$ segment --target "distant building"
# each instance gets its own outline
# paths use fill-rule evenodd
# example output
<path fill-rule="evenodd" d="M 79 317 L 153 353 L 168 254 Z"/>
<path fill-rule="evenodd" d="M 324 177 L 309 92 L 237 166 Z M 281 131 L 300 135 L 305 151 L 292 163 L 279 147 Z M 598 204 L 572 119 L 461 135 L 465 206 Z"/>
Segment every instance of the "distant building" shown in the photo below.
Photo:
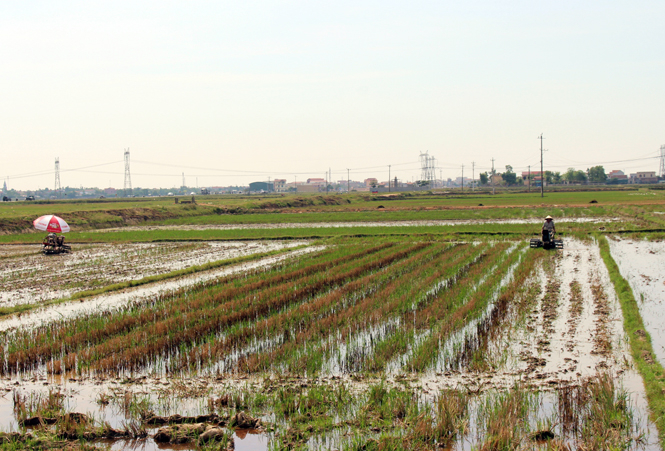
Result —
<path fill-rule="evenodd" d="M 658 178 L 656 175 L 655 171 L 645 171 L 641 172 L 630 174 L 629 183 L 642 183 L 646 184 L 651 183 L 658 183 Z"/>
<path fill-rule="evenodd" d="M 317 193 L 321 190 L 321 186 L 317 184 L 298 184 L 297 187 L 297 192 L 300 193 Z"/>
<path fill-rule="evenodd" d="M 282 192 L 286 191 L 286 179 L 274 179 L 273 185 L 276 192 Z"/>
<path fill-rule="evenodd" d="M 378 186 L 378 179 L 374 178 L 368 178 L 364 180 L 365 187 Z"/>
<path fill-rule="evenodd" d="M 457 186 L 461 186 L 462 185 L 462 181 L 465 186 L 471 186 L 471 185 L 473 181 L 471 178 L 465 177 L 462 179 L 461 175 L 460 177 L 457 177 L 454 182 Z"/>
<path fill-rule="evenodd" d="M 521 175 L 525 186 L 540 186 L 542 182 L 542 175 L 541 171 L 523 171 Z M 531 177 L 531 179 L 528 178 Z"/>
<path fill-rule="evenodd" d="M 608 173 L 608 178 L 611 179 L 626 179 L 629 177 L 625 175 L 623 171 L 619 170 L 613 170 Z"/>
<path fill-rule="evenodd" d="M 115 188 L 108 188 L 104 189 L 105 196 L 116 196 L 117 191 L 116 190 Z"/>
<path fill-rule="evenodd" d="M 273 192 L 274 190 L 273 184 L 270 182 L 253 182 L 249 184 L 249 191 L 252 192 Z"/>
<path fill-rule="evenodd" d="M 309 178 L 308 177 L 307 182 L 308 185 L 325 186 L 326 182 L 327 181 L 323 178 Z"/>

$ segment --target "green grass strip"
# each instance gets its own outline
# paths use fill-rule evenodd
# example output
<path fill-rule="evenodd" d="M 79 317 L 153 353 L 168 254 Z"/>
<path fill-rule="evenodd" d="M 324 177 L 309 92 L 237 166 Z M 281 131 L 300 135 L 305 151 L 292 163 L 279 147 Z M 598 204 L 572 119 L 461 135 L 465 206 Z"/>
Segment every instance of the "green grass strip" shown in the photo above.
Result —
<path fill-rule="evenodd" d="M 23 313 L 34 309 L 62 303 L 115 291 L 170 279 L 218 268 L 247 262 L 279 254 L 287 251 L 291 251 L 303 248 L 309 245 L 303 245 L 285 249 L 281 249 L 238 257 L 230 259 L 215 261 L 200 265 L 196 265 L 162 274 L 144 277 L 140 279 L 127 281 L 110 285 L 92 290 L 86 290 L 75 293 L 69 297 L 55 299 L 39 303 L 28 303 L 5 307 L 0 307 L 0 317 L 6 316 L 18 313 Z"/>
<path fill-rule="evenodd" d="M 663 367 L 656 359 L 653 350 L 650 337 L 644 326 L 634 294 L 629 284 L 620 273 L 618 266 L 611 255 L 608 241 L 605 236 L 598 237 L 601 255 L 609 272 L 610 277 L 620 302 L 624 319 L 624 329 L 628 336 L 633 358 L 638 370 L 642 377 L 644 382 L 648 403 L 652 414 L 652 418 L 658 429 L 661 444 L 665 444 L 665 398 L 663 394 L 665 390 L 665 380 Z M 641 337 L 635 333 L 639 330 L 645 331 L 646 336 Z M 654 363 L 648 363 L 645 357 L 646 357 Z"/>

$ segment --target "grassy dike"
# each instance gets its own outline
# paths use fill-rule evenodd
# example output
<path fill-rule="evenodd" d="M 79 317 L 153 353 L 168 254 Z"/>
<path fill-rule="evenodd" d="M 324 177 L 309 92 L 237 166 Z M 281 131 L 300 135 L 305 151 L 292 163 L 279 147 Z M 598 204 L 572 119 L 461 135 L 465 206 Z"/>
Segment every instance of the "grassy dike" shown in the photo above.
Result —
<path fill-rule="evenodd" d="M 390 237 L 433 237 L 455 239 L 471 236 L 504 236 L 516 239 L 524 239 L 536 236 L 540 229 L 540 224 L 477 223 L 455 225 L 407 225 L 396 224 L 388 226 L 367 225 L 335 227 L 269 228 L 208 229 L 192 230 L 163 229 L 127 230 L 118 229 L 109 230 L 70 232 L 67 236 L 67 243 L 73 245 L 81 243 L 112 243 L 198 241 L 271 240 L 344 238 L 357 238 L 381 236 Z M 566 236 L 578 233 L 586 235 L 598 230 L 598 224 L 588 223 L 560 222 L 556 227 Z M 33 233 L 26 234 L 0 235 L 0 244 L 37 244 L 43 238 Z M 605 225 L 605 231 L 615 233 L 638 233 L 643 230 L 635 228 L 633 224 L 620 222 Z"/>
<path fill-rule="evenodd" d="M 629 339 L 632 355 L 638 370 L 643 379 L 648 402 L 652 414 L 652 418 L 658 429 L 662 449 L 665 449 L 665 371 L 654 355 L 650 335 L 646 332 L 633 291 L 629 284 L 620 273 L 618 266 L 611 255 L 608 241 L 605 236 L 599 236 L 598 238 L 601 255 L 609 272 L 610 277 L 620 302 L 624 319 L 624 329 Z"/>

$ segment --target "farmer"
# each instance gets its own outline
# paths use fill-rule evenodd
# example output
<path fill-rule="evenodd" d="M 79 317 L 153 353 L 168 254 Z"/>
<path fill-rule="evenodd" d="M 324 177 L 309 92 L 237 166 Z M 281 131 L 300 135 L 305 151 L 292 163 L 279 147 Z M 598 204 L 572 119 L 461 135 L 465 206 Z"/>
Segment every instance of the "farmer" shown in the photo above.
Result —
<path fill-rule="evenodd" d="M 545 219 L 545 223 L 543 224 L 542 231 L 543 242 L 548 242 L 551 238 L 554 233 L 556 233 L 554 222 L 552 217 L 548 215 Z"/>
<path fill-rule="evenodd" d="M 46 237 L 43 242 L 44 245 L 55 246 L 56 244 L 56 234 L 51 232 Z"/>

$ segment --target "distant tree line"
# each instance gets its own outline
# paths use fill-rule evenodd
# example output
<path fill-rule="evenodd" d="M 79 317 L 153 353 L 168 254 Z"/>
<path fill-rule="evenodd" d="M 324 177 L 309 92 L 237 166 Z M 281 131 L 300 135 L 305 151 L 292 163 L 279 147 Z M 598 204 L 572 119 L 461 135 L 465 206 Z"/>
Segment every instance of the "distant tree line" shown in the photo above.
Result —
<path fill-rule="evenodd" d="M 576 184 L 589 182 L 594 183 L 605 183 L 608 177 L 605 172 L 604 167 L 599 165 L 590 168 L 585 171 L 570 168 L 562 174 L 561 172 L 545 171 L 544 177 L 546 184 Z M 514 186 L 525 185 L 525 180 L 520 176 L 515 173 L 511 165 L 506 165 L 504 173 L 488 171 L 479 174 L 479 181 L 481 185 L 491 185 L 490 177 L 493 176 L 495 185 L 506 186 Z M 538 176 L 533 172 L 531 178 L 532 182 Z M 501 177 L 497 181 L 497 175 Z"/>

